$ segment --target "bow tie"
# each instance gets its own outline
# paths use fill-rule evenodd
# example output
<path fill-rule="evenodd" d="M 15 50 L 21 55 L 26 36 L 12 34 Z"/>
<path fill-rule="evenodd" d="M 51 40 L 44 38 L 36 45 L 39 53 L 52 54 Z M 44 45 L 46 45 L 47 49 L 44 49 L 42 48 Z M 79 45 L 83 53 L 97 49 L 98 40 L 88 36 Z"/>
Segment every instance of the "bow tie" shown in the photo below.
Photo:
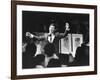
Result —
<path fill-rule="evenodd" d="M 54 38 L 55 37 L 51 34 L 49 34 L 48 36 L 48 40 L 51 44 L 53 42 Z"/>

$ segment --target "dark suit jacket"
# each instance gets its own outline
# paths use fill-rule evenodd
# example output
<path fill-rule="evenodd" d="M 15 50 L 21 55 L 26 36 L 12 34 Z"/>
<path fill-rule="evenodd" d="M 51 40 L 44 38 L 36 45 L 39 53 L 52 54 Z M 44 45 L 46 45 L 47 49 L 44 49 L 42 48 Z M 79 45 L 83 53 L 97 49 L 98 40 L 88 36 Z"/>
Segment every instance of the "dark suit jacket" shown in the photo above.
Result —
<path fill-rule="evenodd" d="M 53 35 L 55 35 L 55 37 L 52 43 L 54 44 L 55 48 L 55 53 L 58 54 L 59 52 L 59 40 L 62 38 L 66 37 L 68 35 L 68 31 L 66 29 L 65 32 L 61 34 L 57 32 Z M 46 40 L 47 43 L 49 43 L 48 39 L 49 33 L 48 34 L 44 36 L 41 36 L 35 37 L 39 40 Z"/>

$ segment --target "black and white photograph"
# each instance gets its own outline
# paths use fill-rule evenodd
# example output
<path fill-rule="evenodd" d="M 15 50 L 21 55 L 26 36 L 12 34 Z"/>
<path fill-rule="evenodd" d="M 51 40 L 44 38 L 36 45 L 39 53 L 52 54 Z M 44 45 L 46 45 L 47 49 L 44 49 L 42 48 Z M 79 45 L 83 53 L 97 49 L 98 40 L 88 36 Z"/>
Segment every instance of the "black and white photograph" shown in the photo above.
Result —
<path fill-rule="evenodd" d="M 18 76 L 33 75 L 33 77 L 37 77 L 38 75 L 53 74 L 58 74 L 60 77 L 60 74 L 62 74 L 61 76 L 71 74 L 75 75 L 74 73 L 78 74 L 81 73 L 85 74 L 87 72 L 94 72 L 95 74 L 96 67 L 95 69 L 96 59 L 95 61 L 96 55 L 94 46 L 96 46 L 95 38 L 95 26 L 96 28 L 95 24 L 96 24 L 94 20 L 96 19 L 94 8 L 94 6 L 86 7 L 81 7 L 83 6 L 78 7 L 74 7 L 76 8 L 70 6 L 68 7 L 62 7 L 59 3 L 58 7 L 53 5 L 52 3 L 52 6 L 45 6 L 48 4 L 44 3 L 45 4 L 39 3 L 35 3 L 27 5 L 22 4 L 22 2 L 20 6 L 20 1 L 19 4 L 17 2 L 16 9 L 16 36 L 17 34 L 16 41 L 16 52 L 16 71 Z"/>
<path fill-rule="evenodd" d="M 22 42 L 23 46 L 22 44 L 22 65 L 23 69 L 26 68 L 39 68 L 58 67 L 64 67 L 62 66 L 70 67 L 70 65 L 88 66 L 89 64 L 89 14 L 82 14 L 62 13 L 58 13 L 52 12 L 54 13 L 48 12 L 42 12 L 26 11 L 22 11 L 22 38 L 23 36 Z M 64 51 L 60 51 L 60 48 L 65 49 L 65 54 Z M 71 55 L 72 61 L 70 62 L 69 58 Z M 70 39 L 66 36 L 70 36 L 71 37 Z M 71 35 L 68 35 L 69 34 Z"/>

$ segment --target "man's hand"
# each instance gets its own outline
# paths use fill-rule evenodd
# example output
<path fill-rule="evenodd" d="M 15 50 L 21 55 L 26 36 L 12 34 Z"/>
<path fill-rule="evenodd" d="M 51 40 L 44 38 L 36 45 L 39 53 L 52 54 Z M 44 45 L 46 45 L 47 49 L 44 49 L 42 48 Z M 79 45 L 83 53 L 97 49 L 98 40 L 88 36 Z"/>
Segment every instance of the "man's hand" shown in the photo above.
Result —
<path fill-rule="evenodd" d="M 29 32 L 26 32 L 26 36 L 30 38 L 33 38 L 35 36 Z"/>
<path fill-rule="evenodd" d="M 68 32 L 70 30 L 69 25 L 69 23 L 67 23 L 66 22 L 65 27 Z"/>

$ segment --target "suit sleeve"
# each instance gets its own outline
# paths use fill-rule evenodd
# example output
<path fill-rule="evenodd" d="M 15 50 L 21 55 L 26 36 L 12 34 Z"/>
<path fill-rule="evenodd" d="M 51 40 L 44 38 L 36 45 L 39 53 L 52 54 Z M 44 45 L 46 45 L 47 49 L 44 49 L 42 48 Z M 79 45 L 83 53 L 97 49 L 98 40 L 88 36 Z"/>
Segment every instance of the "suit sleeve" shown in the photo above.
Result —
<path fill-rule="evenodd" d="M 65 32 L 56 36 L 60 39 L 66 37 L 68 35 L 69 31 L 65 30 Z"/>
<path fill-rule="evenodd" d="M 33 36 L 33 40 L 35 38 L 36 39 L 42 41 L 40 40 L 45 40 L 45 36 L 35 36 L 34 38 Z"/>

